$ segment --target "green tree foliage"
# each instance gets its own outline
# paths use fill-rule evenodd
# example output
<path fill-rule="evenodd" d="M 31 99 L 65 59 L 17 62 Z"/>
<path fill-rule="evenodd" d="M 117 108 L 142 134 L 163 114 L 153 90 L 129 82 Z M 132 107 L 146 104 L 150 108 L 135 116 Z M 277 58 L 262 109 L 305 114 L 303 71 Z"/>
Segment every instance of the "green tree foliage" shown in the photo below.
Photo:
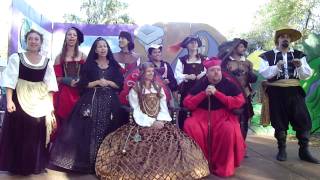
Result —
<path fill-rule="evenodd" d="M 133 21 L 128 15 L 125 11 L 128 6 L 128 4 L 124 2 L 122 2 L 118 0 L 81 0 L 82 2 L 80 9 L 81 12 L 85 14 L 84 17 L 80 17 L 74 14 L 65 14 L 64 17 L 66 22 L 78 23 L 99 24 L 121 24 L 125 23 L 126 24 L 130 24 L 134 23 Z"/>
<path fill-rule="evenodd" d="M 255 18 L 255 24 L 253 29 L 249 33 L 243 34 L 244 38 L 248 39 L 251 44 L 252 45 L 248 48 L 255 49 L 259 48 L 264 49 L 271 49 L 274 45 L 274 41 L 273 36 L 275 30 L 286 27 L 290 27 L 295 28 L 299 30 L 303 33 L 303 39 L 305 39 L 311 32 L 316 33 L 320 33 L 320 1 L 318 0 L 271 0 L 259 10 Z"/>
<path fill-rule="evenodd" d="M 307 54 L 308 56 L 308 61 L 315 60 L 313 59 L 320 58 L 320 34 L 318 34 L 310 33 L 305 40 L 297 45 L 297 48 L 303 50 L 303 52 Z"/>

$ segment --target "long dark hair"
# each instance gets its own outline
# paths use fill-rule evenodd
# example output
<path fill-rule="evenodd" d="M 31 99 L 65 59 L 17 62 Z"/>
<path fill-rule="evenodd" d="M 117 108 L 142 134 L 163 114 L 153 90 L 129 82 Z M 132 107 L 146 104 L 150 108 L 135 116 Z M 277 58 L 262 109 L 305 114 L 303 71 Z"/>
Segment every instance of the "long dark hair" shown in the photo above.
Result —
<path fill-rule="evenodd" d="M 155 68 L 154 64 L 151 62 L 145 62 L 141 64 L 140 63 L 139 70 L 140 70 L 139 74 L 138 79 L 134 87 L 134 89 L 136 92 L 138 96 L 139 104 L 142 104 L 144 91 L 146 89 L 144 88 L 145 82 L 145 75 L 146 69 L 152 67 L 150 68 Z M 154 72 L 154 76 L 151 82 L 151 84 L 155 89 L 157 93 L 157 97 L 161 98 L 162 97 L 161 90 L 161 86 L 159 86 L 156 82 L 156 75 Z"/>
<path fill-rule="evenodd" d="M 80 46 L 79 39 L 79 34 L 75 28 L 73 27 L 72 27 L 68 29 L 65 34 L 65 37 L 63 45 L 61 52 L 60 59 L 61 63 L 64 63 L 65 61 L 66 56 L 67 52 L 67 36 L 68 32 L 72 30 L 76 31 L 77 35 L 77 40 L 74 51 L 73 52 L 72 60 L 73 59 L 77 57 L 78 57 L 79 53 L 79 44 Z"/>
<path fill-rule="evenodd" d="M 86 63 L 91 63 L 98 59 L 98 54 L 96 52 L 97 44 L 99 41 L 103 41 L 106 42 L 108 50 L 107 56 L 106 57 L 109 61 L 109 65 L 112 66 L 116 67 L 116 68 L 120 69 L 121 67 L 117 61 L 115 61 L 112 51 L 107 41 L 105 41 L 107 40 L 101 37 L 98 37 L 94 42 L 91 48 L 87 57 Z"/>
<path fill-rule="evenodd" d="M 126 31 L 121 31 L 119 35 L 119 39 L 121 37 L 127 39 L 128 41 L 128 50 L 131 52 L 134 48 L 135 47 L 132 37 L 130 33 Z"/>

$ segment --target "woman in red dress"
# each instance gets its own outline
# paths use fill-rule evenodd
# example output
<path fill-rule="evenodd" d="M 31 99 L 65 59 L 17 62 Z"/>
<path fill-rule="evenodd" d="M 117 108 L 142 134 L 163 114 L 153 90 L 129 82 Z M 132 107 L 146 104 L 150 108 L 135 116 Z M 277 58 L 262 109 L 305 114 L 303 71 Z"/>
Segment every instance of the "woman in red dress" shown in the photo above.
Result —
<path fill-rule="evenodd" d="M 55 113 L 57 117 L 58 121 L 58 127 L 66 120 L 72 111 L 75 104 L 79 98 L 79 93 L 76 85 L 79 79 L 79 75 L 80 69 L 82 65 L 86 59 L 86 55 L 82 52 L 79 49 L 80 44 L 84 41 L 84 37 L 82 32 L 76 27 L 72 27 L 67 30 L 61 53 L 56 57 L 54 68 L 59 86 L 59 92 L 55 93 L 54 96 Z"/>

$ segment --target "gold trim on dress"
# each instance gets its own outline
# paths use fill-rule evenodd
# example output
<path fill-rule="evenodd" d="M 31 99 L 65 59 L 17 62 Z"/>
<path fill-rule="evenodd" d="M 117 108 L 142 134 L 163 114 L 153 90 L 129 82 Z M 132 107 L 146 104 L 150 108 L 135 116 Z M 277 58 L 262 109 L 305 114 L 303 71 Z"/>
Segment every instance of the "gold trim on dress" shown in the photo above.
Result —
<path fill-rule="evenodd" d="M 160 100 L 156 93 L 150 93 L 142 95 L 142 98 L 141 111 L 148 115 L 150 117 L 156 118 L 160 110 Z"/>

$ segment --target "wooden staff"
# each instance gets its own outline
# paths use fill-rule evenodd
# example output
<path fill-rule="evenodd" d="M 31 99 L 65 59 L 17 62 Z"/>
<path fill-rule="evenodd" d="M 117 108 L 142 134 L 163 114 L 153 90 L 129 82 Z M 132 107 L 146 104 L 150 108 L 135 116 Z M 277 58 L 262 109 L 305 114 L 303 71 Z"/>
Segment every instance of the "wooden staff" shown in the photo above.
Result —
<path fill-rule="evenodd" d="M 208 148 L 208 158 L 209 168 L 211 171 L 212 165 L 211 159 L 212 151 L 212 136 L 211 125 L 212 127 L 211 120 L 211 100 L 210 96 L 212 95 L 209 95 L 208 98 L 208 136 L 207 140 Z"/>

